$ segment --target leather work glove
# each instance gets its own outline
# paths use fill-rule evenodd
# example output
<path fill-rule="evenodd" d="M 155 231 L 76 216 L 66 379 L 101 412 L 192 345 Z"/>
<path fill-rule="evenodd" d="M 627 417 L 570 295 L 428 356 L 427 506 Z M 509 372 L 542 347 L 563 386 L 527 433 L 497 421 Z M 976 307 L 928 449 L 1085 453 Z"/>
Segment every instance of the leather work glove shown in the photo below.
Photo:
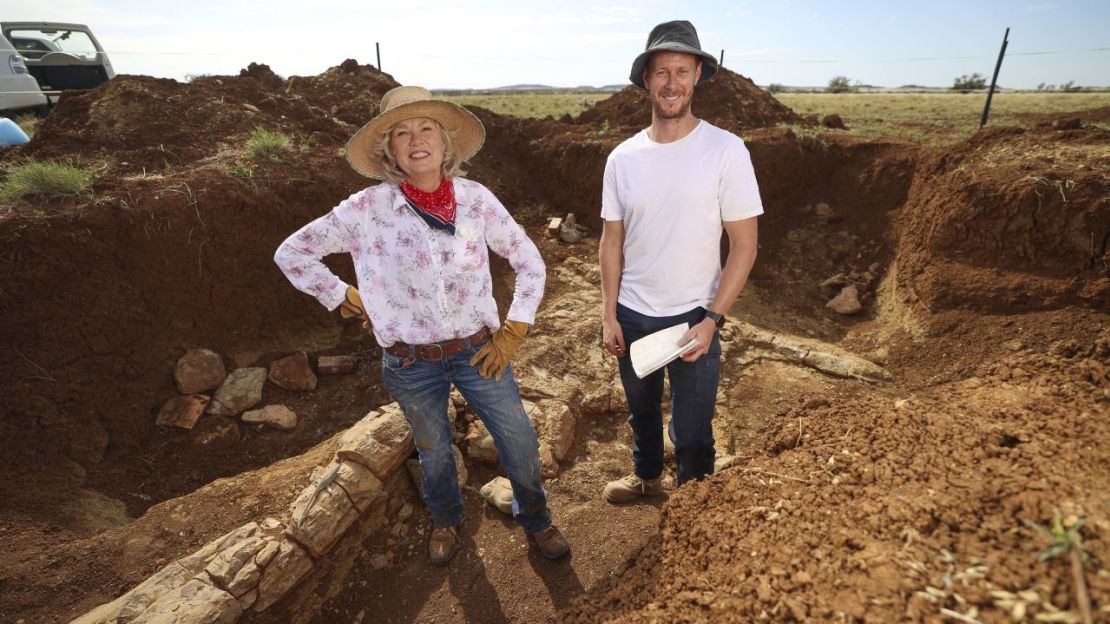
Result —
<path fill-rule="evenodd" d="M 348 286 L 346 293 L 346 299 L 340 303 L 339 309 L 341 318 L 352 318 L 357 317 L 364 320 L 369 320 L 357 289 L 352 286 Z"/>
<path fill-rule="evenodd" d="M 523 341 L 531 327 L 526 323 L 518 321 L 506 320 L 504 324 L 494 333 L 491 338 L 470 360 L 470 365 L 479 367 L 479 374 L 486 379 L 493 378 L 500 381 L 511 359 Z"/>

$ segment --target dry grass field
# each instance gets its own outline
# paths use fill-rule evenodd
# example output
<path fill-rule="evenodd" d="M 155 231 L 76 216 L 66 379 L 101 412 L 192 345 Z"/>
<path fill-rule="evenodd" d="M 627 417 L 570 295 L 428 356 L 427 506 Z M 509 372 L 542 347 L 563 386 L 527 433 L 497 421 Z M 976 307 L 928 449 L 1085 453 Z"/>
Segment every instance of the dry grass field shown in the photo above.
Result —
<path fill-rule="evenodd" d="M 834 113 L 843 117 L 849 132 L 872 137 L 899 136 L 932 145 L 945 145 L 968 137 L 977 130 L 986 96 L 982 93 L 862 93 L 836 94 L 782 94 L 774 96 L 800 114 L 816 114 L 820 117 Z M 995 93 L 988 125 L 1006 125 L 1023 123 L 1019 116 L 1070 112 L 1110 106 L 1110 93 Z"/>
<path fill-rule="evenodd" d="M 946 145 L 968 137 L 977 129 L 985 98 L 983 93 L 849 93 L 845 94 L 781 93 L 774 96 L 802 115 L 815 114 L 821 117 L 835 113 L 844 119 L 849 133 L 872 137 L 901 137 L 933 146 Z M 608 93 L 586 92 L 507 92 L 486 94 L 450 95 L 442 97 L 459 104 L 481 106 L 496 113 L 522 117 L 560 117 L 565 114 L 577 115 L 594 103 L 609 97 Z M 994 95 L 989 125 L 1024 123 L 1019 116 L 1078 111 L 1110 106 L 1110 93 L 1017 93 L 1005 92 Z"/>
<path fill-rule="evenodd" d="M 539 91 L 526 92 L 482 93 L 459 95 L 445 95 L 439 96 L 461 105 L 474 105 L 483 107 L 499 114 L 528 118 L 541 118 L 549 115 L 557 119 L 565 114 L 577 115 L 596 102 L 610 97 L 613 93 L 589 91 L 559 91 L 555 92 Z"/>

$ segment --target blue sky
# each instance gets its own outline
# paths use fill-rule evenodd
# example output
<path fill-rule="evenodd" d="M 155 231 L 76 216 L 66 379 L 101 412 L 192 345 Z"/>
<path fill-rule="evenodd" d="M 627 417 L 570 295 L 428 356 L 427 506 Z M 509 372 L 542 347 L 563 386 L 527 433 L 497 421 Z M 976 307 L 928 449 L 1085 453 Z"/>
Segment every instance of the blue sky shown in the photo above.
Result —
<path fill-rule="evenodd" d="M 1110 0 L 1005 1 L 937 0 L 932 2 L 783 0 L 777 1 L 635 2 L 448 0 L 277 0 L 164 2 L 156 0 L 0 0 L 2 19 L 65 21 L 89 24 L 108 52 L 117 72 L 183 79 L 187 74 L 233 74 L 252 61 L 266 63 L 282 76 L 316 74 L 349 58 L 374 65 L 376 41 L 381 43 L 383 69 L 402 83 L 440 88 L 489 87 L 521 83 L 538 83 L 560 86 L 625 84 L 632 59 L 641 51 L 651 26 L 670 19 L 689 19 L 697 26 L 704 48 L 717 55 L 724 48 L 726 66 L 764 85 L 822 86 L 836 74 L 880 87 L 913 84 L 947 87 L 959 74 L 991 74 L 1005 27 L 1011 27 L 1010 43 L 998 82 L 1005 87 L 1026 88 L 1072 80 L 1081 85 L 1110 86 Z"/>

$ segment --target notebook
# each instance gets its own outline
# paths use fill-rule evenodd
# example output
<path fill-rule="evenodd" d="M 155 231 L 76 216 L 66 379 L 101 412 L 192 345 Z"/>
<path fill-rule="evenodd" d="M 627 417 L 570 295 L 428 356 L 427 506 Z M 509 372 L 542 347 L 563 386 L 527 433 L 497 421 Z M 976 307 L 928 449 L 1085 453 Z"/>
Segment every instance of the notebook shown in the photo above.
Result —
<path fill-rule="evenodd" d="M 632 343 L 630 347 L 630 355 L 635 373 L 641 379 L 661 368 L 697 346 L 698 342 L 696 338 L 692 339 L 684 345 L 677 344 L 689 329 L 689 323 L 682 323 L 650 334 Z"/>

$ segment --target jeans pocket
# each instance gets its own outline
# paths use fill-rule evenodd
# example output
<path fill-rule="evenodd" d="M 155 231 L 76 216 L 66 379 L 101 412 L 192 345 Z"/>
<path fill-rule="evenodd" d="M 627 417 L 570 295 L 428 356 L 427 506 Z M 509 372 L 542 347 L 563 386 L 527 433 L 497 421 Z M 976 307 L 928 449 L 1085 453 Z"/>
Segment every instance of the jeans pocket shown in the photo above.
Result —
<path fill-rule="evenodd" d="M 405 357 L 399 356 L 383 351 L 382 362 L 383 368 L 393 371 L 398 371 L 405 368 Z"/>

